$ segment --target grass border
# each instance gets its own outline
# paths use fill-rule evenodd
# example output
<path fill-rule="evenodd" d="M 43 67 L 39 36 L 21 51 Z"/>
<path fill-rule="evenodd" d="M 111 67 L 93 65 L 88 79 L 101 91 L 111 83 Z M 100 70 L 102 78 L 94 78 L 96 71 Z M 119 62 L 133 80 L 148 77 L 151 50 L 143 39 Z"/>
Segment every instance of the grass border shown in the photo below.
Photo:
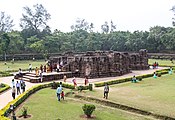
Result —
<path fill-rule="evenodd" d="M 11 88 L 10 87 L 10 86 L 6 84 L 2 83 L 0 83 L 6 86 L 4 87 L 0 90 L 0 94 L 5 91 Z"/>

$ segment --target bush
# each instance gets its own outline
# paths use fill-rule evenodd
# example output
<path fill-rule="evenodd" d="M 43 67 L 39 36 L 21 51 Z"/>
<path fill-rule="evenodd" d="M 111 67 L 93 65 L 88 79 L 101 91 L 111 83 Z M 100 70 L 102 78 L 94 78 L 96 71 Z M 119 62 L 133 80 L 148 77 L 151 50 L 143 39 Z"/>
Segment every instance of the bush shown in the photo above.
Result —
<path fill-rule="evenodd" d="M 84 106 L 82 106 L 82 108 L 84 112 L 85 116 L 86 114 L 88 118 L 92 116 L 91 115 L 95 109 L 96 108 L 95 105 L 89 104 L 84 104 Z"/>
<path fill-rule="evenodd" d="M 25 107 L 23 107 L 22 112 L 22 116 L 25 118 L 27 118 L 27 114 L 28 116 L 27 112 L 27 108 Z"/>
<path fill-rule="evenodd" d="M 91 84 L 89 84 L 89 90 L 92 91 L 93 89 L 93 85 Z"/>

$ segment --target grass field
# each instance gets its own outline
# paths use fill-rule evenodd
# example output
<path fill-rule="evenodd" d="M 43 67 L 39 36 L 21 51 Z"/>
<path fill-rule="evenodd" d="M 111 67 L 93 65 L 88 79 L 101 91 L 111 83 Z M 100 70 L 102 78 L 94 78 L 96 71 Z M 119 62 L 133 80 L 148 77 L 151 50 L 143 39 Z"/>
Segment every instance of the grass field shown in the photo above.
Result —
<path fill-rule="evenodd" d="M 144 110 L 159 114 L 164 115 L 170 116 L 175 118 L 175 78 L 175 73 L 172 75 L 165 75 L 156 79 L 151 77 L 152 78 L 147 78 L 138 83 L 131 83 L 129 82 L 121 84 L 115 85 L 110 86 L 109 100 L 122 104 L 138 108 Z M 101 88 L 96 88 L 93 92 L 89 92 L 83 93 L 81 94 L 86 95 L 96 97 L 103 99 L 103 87 L 99 87 Z"/>
<path fill-rule="evenodd" d="M 55 90 L 49 89 L 51 88 L 48 88 L 41 90 L 34 94 L 30 97 L 17 109 L 17 116 L 21 115 L 21 111 L 22 107 L 27 107 L 28 109 L 28 114 L 30 114 L 33 116 L 27 120 L 87 120 L 87 118 L 80 117 L 84 115 L 84 114 L 82 110 L 82 106 L 87 102 L 81 100 L 81 101 L 76 99 L 70 98 L 65 98 L 65 100 L 60 102 L 58 102 L 56 97 Z M 147 120 L 152 118 L 147 118 L 143 116 L 138 116 L 135 114 L 108 107 L 105 107 L 100 105 L 94 104 L 96 106 L 96 110 L 93 112 L 93 116 L 95 116 L 94 120 L 129 120 L 127 119 L 134 120 Z"/>
<path fill-rule="evenodd" d="M 148 63 L 151 65 L 156 62 L 158 62 L 160 66 L 175 66 L 175 62 L 174 60 L 174 65 L 170 60 L 166 60 L 154 59 L 150 59 L 149 58 Z"/>
<path fill-rule="evenodd" d="M 28 69 L 30 63 L 31 64 L 32 64 L 33 69 L 34 68 L 38 67 L 42 64 L 45 64 L 45 61 L 43 60 L 38 60 L 34 61 L 30 60 L 23 61 L 25 60 L 21 61 L 15 61 L 13 65 L 10 61 L 8 61 L 6 62 L 6 66 L 2 60 L 0 63 L 0 67 L 1 65 L 0 70 L 1 71 L 15 70 L 19 70 L 20 67 L 22 70 L 26 69 L 24 70 Z"/>

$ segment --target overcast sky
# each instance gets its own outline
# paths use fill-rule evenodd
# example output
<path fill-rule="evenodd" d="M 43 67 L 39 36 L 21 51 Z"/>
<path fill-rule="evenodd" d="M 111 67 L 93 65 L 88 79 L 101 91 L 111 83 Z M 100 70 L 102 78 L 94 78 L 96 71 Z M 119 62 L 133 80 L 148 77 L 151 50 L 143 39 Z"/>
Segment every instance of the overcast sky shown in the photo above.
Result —
<path fill-rule="evenodd" d="M 33 5 L 38 3 L 43 5 L 51 15 L 51 20 L 49 21 L 49 25 L 52 30 L 57 29 L 65 32 L 71 30 L 70 26 L 75 23 L 76 18 L 83 18 L 90 22 L 94 23 L 94 28 L 100 32 L 100 26 L 106 21 L 110 22 L 113 19 L 113 23 L 117 25 L 117 30 L 122 30 L 126 31 L 127 30 L 131 31 L 140 30 L 149 30 L 149 28 L 158 25 L 168 27 L 172 27 L 172 22 L 173 12 L 170 10 L 175 3 L 175 0 L 0 0 L 0 11 L 3 11 L 14 19 L 15 29 L 19 29 L 19 24 L 21 16 L 23 11 L 23 7 L 26 6 L 32 7 Z"/>

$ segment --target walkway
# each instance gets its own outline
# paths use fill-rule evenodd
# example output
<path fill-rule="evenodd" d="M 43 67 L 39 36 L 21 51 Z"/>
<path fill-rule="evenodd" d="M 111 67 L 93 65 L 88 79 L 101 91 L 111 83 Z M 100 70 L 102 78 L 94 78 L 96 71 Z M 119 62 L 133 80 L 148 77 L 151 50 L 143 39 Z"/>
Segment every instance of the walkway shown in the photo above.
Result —
<path fill-rule="evenodd" d="M 164 69 L 166 68 L 159 67 L 158 69 L 154 70 L 137 70 L 131 71 L 133 72 L 122 76 L 112 77 L 103 78 L 89 79 L 90 84 L 91 83 L 94 83 L 102 81 L 107 81 L 119 79 L 123 78 L 132 77 L 134 75 L 138 76 L 137 75 L 149 74 L 155 72 L 155 71 L 160 69 Z M 11 89 L 9 90 L 4 92 L 0 94 L 0 109 L 1 109 L 6 106 L 9 102 L 13 100 L 12 96 L 11 95 Z M 0 78 L 0 83 L 4 83 L 9 85 L 10 87 L 11 85 L 11 81 L 13 78 L 13 76 L 9 77 L 4 77 Z M 45 84 L 43 83 L 33 83 L 25 82 L 26 84 L 26 90 L 30 88 L 35 85 L 40 84 Z M 83 85 L 84 83 L 84 78 L 76 78 L 76 80 L 78 84 L 79 85 Z M 67 81 L 67 83 L 71 83 L 72 85 L 72 78 L 68 78 Z M 64 80 L 60 80 L 58 81 L 62 81 Z"/>

